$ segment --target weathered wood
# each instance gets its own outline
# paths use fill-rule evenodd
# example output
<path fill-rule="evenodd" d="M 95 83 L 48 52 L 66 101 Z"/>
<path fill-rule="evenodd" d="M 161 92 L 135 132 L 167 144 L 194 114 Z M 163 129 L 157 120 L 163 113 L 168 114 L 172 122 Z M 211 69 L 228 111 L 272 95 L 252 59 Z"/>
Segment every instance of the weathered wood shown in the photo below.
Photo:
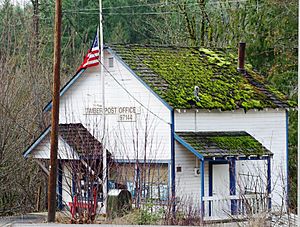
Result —
<path fill-rule="evenodd" d="M 53 85 L 53 93 L 52 100 L 53 104 L 52 111 L 51 131 L 50 160 L 50 170 L 48 196 L 48 222 L 55 222 L 56 202 L 56 192 L 57 170 L 57 163 L 58 141 L 58 135 L 59 113 L 59 102 L 60 80 L 60 72 L 61 50 L 61 17 L 62 0 L 56 0 L 55 11 L 55 24 L 54 47 L 54 59 L 53 80 L 54 78 Z"/>
<path fill-rule="evenodd" d="M 45 167 L 41 161 L 37 159 L 35 159 L 35 162 L 41 167 L 44 172 L 48 175 L 50 174 L 49 170 Z"/>
<path fill-rule="evenodd" d="M 36 207 L 36 211 L 39 211 L 40 209 L 40 205 L 41 191 L 41 186 L 38 187 L 37 198 Z"/>

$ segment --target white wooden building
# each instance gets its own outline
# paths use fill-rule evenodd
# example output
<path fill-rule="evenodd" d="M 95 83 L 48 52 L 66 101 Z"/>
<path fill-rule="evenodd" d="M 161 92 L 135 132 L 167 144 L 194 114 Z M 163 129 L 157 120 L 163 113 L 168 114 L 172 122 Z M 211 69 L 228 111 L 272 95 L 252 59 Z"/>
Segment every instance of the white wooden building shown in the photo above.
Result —
<path fill-rule="evenodd" d="M 90 160 L 98 160 L 95 168 L 101 169 L 102 142 L 104 142 L 109 159 L 112 163 L 111 172 L 118 166 L 118 173 L 109 174 L 109 182 L 126 188 L 137 198 L 136 183 L 140 177 L 137 165 L 149 166 L 153 186 L 146 179 L 139 200 L 148 195 L 162 201 L 175 196 L 177 202 L 192 204 L 205 219 L 217 219 L 246 214 L 249 203 L 253 208 L 252 213 L 261 212 L 280 208 L 285 205 L 287 197 L 288 129 L 288 117 L 287 110 L 290 106 L 285 97 L 265 83 L 262 77 L 248 66 L 245 70 L 236 70 L 237 61 L 236 56 L 223 52 L 204 49 L 127 45 L 107 46 L 104 51 L 104 72 L 101 76 L 99 66 L 83 69 L 77 72 L 60 91 L 59 178 L 59 207 L 71 203 L 77 187 L 74 183 L 74 168 L 70 168 L 76 160 L 88 169 Z M 24 153 L 24 157 L 37 159 L 41 165 L 45 165 L 50 156 L 50 126 L 32 144 Z M 105 131 L 103 129 L 101 77 L 105 77 Z M 49 102 L 45 108 L 45 113 L 51 109 L 53 102 Z M 195 85 L 199 91 L 195 96 Z"/>

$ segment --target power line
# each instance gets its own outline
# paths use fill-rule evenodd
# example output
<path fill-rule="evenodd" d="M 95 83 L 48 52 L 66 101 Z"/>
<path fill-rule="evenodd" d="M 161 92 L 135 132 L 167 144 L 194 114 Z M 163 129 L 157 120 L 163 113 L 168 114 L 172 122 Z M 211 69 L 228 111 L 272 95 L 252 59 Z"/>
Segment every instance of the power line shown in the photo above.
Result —
<path fill-rule="evenodd" d="M 125 9 L 129 9 L 143 7 L 168 7 L 178 5 L 181 3 L 179 1 L 175 3 L 158 3 L 148 4 L 130 5 L 116 6 L 108 7 L 104 7 L 103 10 Z M 221 5 L 235 3 L 245 3 L 249 1 L 250 0 L 230 0 L 226 1 L 219 1 L 209 2 L 204 5 L 204 6 Z M 98 12 L 97 8 L 84 9 L 80 8 L 82 9 L 70 10 L 63 10 L 63 13 L 74 13 L 93 12 Z M 246 5 L 249 6 L 260 6 L 268 4 L 269 3 L 257 3 L 259 4 Z M 200 3 L 188 3 L 185 5 L 190 6 L 200 5 L 198 4 Z M 123 12 L 108 12 L 103 14 L 113 13 L 114 14 L 121 14 L 125 12 Z M 277 2 L 272 4 L 281 5 L 286 5 L 285 3 L 281 2 Z M 127 13 L 129 14 L 131 12 L 126 12 Z"/>
<path fill-rule="evenodd" d="M 169 4 L 167 3 L 152 3 L 147 4 L 133 5 L 114 6 L 112 7 L 104 7 L 103 10 L 112 9 L 116 9 L 131 8 L 143 7 L 147 6 L 150 7 L 161 6 L 159 7 L 164 6 L 168 6 L 172 4 L 167 5 Z"/>
<path fill-rule="evenodd" d="M 137 102 L 144 108 L 156 117 L 165 123 L 169 125 L 171 124 L 153 112 L 143 104 L 128 91 L 114 76 L 100 60 L 98 60 L 99 62 L 103 67 L 108 74 L 109 72 L 109 74 L 123 90 L 131 97 Z"/>
<path fill-rule="evenodd" d="M 103 15 L 125 15 L 123 16 L 128 15 L 155 15 L 172 14 L 174 13 L 181 14 L 183 13 L 176 11 L 166 11 L 164 12 L 127 12 L 113 12 L 103 13 Z M 63 12 L 66 13 L 73 13 L 89 15 L 97 15 L 100 13 L 94 12 L 82 12 L 78 11 L 76 12 Z"/>
<path fill-rule="evenodd" d="M 175 5 L 179 3 L 173 4 L 175 3 L 170 4 L 162 3 L 154 3 L 152 4 L 148 4 L 130 5 L 118 6 L 108 7 L 104 7 L 103 10 L 107 10 L 120 9 L 124 9 L 129 8 L 129 9 L 133 8 L 146 7 L 164 7 Z M 89 9 L 68 10 L 63 10 L 63 12 L 72 12 L 85 11 L 87 12 L 94 11 L 98 12 L 98 9 L 96 8 L 91 8 Z"/>
<path fill-rule="evenodd" d="M 114 6 L 110 7 L 104 7 L 103 10 L 124 9 L 129 8 L 129 9 L 133 8 L 146 7 L 167 7 L 171 6 L 180 5 L 180 2 L 178 1 L 175 3 L 153 3 L 133 5 Z M 209 2 L 204 5 L 214 5 L 226 3 L 244 3 L 250 0 L 229 0 L 227 1 L 221 1 Z M 98 11 L 98 9 L 94 9 L 90 8 L 92 9 L 80 9 L 77 11 Z M 201 5 L 198 3 L 187 3 L 188 6 Z M 75 11 L 77 10 L 65 10 L 62 12 L 68 12 Z"/>
<path fill-rule="evenodd" d="M 179 11 L 170 11 L 152 12 L 154 11 L 148 12 L 103 12 L 103 15 L 154 15 L 173 14 L 183 14 L 182 12 L 178 10 Z M 98 13 L 96 9 L 80 9 L 76 10 L 64 10 L 63 13 L 73 13 L 91 15 L 98 15 Z M 207 5 L 221 5 L 221 3 L 244 3 L 248 1 L 249 0 L 242 0 L 238 1 L 229 1 L 210 3 L 205 4 Z M 191 11 L 190 9 L 189 12 L 198 12 L 201 10 L 199 9 L 194 9 Z M 188 5 L 191 6 L 199 5 L 199 3 L 193 3 Z M 247 5 L 248 7 L 251 6 L 256 6 L 256 4 L 252 4 L 254 5 Z M 223 5 L 223 8 L 230 8 L 233 6 L 225 7 Z M 127 8 L 129 6 L 124 6 L 125 9 L 125 7 Z M 175 5 L 179 5 L 177 4 L 172 4 Z M 120 8 L 122 7 L 118 7 L 116 8 Z M 170 6 L 172 5 L 167 5 Z"/>
<path fill-rule="evenodd" d="M 176 13 L 181 14 L 180 12 L 174 11 L 167 11 L 163 12 L 147 12 L 135 13 L 137 12 L 129 13 L 118 13 L 120 12 L 113 13 L 115 12 L 107 13 L 102 13 L 105 15 L 155 15 L 170 14 Z"/>

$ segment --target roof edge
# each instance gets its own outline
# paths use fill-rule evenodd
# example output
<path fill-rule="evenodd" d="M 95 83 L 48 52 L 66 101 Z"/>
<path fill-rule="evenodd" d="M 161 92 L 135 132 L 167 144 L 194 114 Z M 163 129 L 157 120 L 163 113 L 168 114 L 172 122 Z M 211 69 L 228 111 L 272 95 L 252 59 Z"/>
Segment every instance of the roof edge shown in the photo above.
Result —
<path fill-rule="evenodd" d="M 113 56 L 117 58 L 117 59 L 132 75 L 145 87 L 157 98 L 170 110 L 171 110 L 175 109 L 169 104 L 159 95 L 146 83 L 137 75 L 136 74 L 122 59 L 123 58 L 119 57 L 117 53 L 109 47 L 107 47 L 108 52 L 113 55 Z"/>
<path fill-rule="evenodd" d="M 28 156 L 39 143 L 47 136 L 51 129 L 51 125 L 47 127 L 34 142 L 22 153 L 24 154 L 22 154 L 24 158 L 27 158 Z"/>
<path fill-rule="evenodd" d="M 87 68 L 83 68 L 83 69 L 78 70 L 74 76 L 63 86 L 64 87 L 60 89 L 60 97 L 64 95 L 63 94 L 72 86 L 72 84 L 76 82 L 77 80 L 82 74 L 86 69 Z M 43 112 L 48 112 L 52 107 L 52 98 L 51 101 L 49 101 L 47 105 L 43 108 Z"/>
<path fill-rule="evenodd" d="M 233 157 L 238 156 L 242 157 L 243 156 L 247 157 L 247 159 L 255 156 L 256 157 L 264 157 L 264 156 L 268 157 L 272 157 L 274 154 L 271 150 L 265 147 L 264 144 L 263 144 L 252 135 L 246 131 L 200 131 L 196 132 L 186 131 L 179 131 L 175 132 L 179 134 L 175 135 L 178 137 L 188 145 L 199 154 L 199 151 L 198 151 L 191 145 L 187 142 L 184 141 L 188 141 L 182 137 L 184 137 L 184 135 L 179 135 L 184 133 L 187 134 L 192 134 L 196 136 L 201 136 L 203 133 L 205 137 L 206 135 L 204 134 L 210 134 L 206 136 L 210 136 L 214 137 L 215 136 L 249 136 L 254 140 L 259 143 L 263 150 L 265 150 L 265 154 L 249 154 L 237 155 L 233 154 L 223 156 L 225 157 L 226 156 L 228 157 L 232 156 Z M 223 134 L 224 135 L 219 135 L 219 134 Z M 207 159 L 206 155 L 205 158 L 206 159 Z M 204 157 L 203 154 L 202 157 Z"/>
<path fill-rule="evenodd" d="M 184 113 L 187 111 L 199 111 L 216 112 L 235 112 L 242 111 L 245 113 L 250 111 L 251 110 L 256 112 L 265 111 L 263 112 L 268 112 L 271 110 L 277 110 L 275 111 L 283 110 L 288 111 L 293 110 L 298 110 L 298 108 L 284 107 L 266 107 L 261 109 L 255 108 L 246 109 L 244 108 L 240 108 L 229 110 L 223 110 L 219 108 L 207 109 L 209 108 L 193 108 L 195 107 L 189 108 L 181 108 L 175 107 L 174 110 L 179 113 Z"/>
<path fill-rule="evenodd" d="M 174 132 L 174 137 L 176 141 L 177 141 L 187 149 L 191 152 L 198 158 L 201 160 L 205 160 L 204 159 L 203 155 L 202 155 L 197 151 L 189 144 L 183 139 L 178 135 L 175 133 Z"/>

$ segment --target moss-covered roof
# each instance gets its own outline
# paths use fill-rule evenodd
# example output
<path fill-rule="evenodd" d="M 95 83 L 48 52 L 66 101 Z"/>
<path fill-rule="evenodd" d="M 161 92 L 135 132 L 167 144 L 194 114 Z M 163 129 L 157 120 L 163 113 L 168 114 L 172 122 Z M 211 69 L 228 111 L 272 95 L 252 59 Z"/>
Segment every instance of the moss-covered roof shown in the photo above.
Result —
<path fill-rule="evenodd" d="M 202 155 L 206 158 L 216 157 L 237 156 L 246 156 L 244 157 L 253 156 L 259 156 L 272 155 L 272 153 L 268 150 L 259 142 L 249 134 L 245 132 L 242 131 L 238 132 L 178 132 L 175 133 L 182 138 L 186 142 Z"/>
<path fill-rule="evenodd" d="M 266 83 L 262 76 L 250 69 L 252 67 L 248 65 L 245 73 L 238 72 L 237 67 L 237 57 L 229 53 L 218 50 L 214 51 L 202 48 L 172 47 L 166 47 L 131 45 L 112 45 L 111 48 L 117 55 L 121 57 L 126 64 L 164 100 L 174 108 L 191 108 L 231 110 L 241 108 L 246 110 L 250 109 L 275 108 L 286 108 L 291 105 L 284 95 L 277 91 Z M 200 87 L 199 96 L 200 100 L 197 103 L 194 94 L 194 86 Z"/>

